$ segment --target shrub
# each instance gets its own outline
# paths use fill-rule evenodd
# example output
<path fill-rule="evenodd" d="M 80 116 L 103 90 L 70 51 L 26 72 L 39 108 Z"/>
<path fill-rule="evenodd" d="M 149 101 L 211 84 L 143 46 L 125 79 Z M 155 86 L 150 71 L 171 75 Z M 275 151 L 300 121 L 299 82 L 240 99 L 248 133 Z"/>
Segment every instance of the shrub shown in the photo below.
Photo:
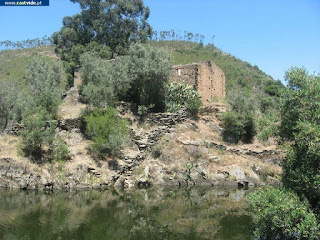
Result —
<path fill-rule="evenodd" d="M 33 57 L 31 62 L 27 69 L 25 77 L 26 82 L 29 92 L 27 93 L 31 95 L 31 108 L 40 107 L 46 110 L 50 115 L 55 115 L 58 107 L 62 100 L 61 99 L 62 94 L 65 90 L 66 84 L 65 72 L 62 64 L 60 61 L 53 59 L 49 59 L 42 57 Z"/>
<path fill-rule="evenodd" d="M 17 86 L 11 81 L 4 79 L 5 80 L 0 80 L 0 131 L 6 128 L 10 119 L 12 119 L 13 112 L 15 104 L 15 101 L 18 94 L 17 91 Z"/>
<path fill-rule="evenodd" d="M 54 133 L 55 128 L 53 123 L 51 122 L 52 116 L 46 111 L 40 108 L 30 111 L 25 115 L 23 120 L 24 128 L 21 132 L 22 142 L 22 149 L 26 155 L 26 156 L 30 156 L 37 160 L 41 158 L 43 153 L 43 146 L 46 145 L 50 146 L 53 142 L 55 131 Z"/>
<path fill-rule="evenodd" d="M 54 140 L 52 146 L 53 144 L 52 159 L 57 161 L 59 162 L 62 161 L 66 161 L 69 157 L 69 151 L 67 145 L 61 138 L 58 138 Z"/>
<path fill-rule="evenodd" d="M 155 158 L 159 158 L 161 156 L 162 150 L 160 146 L 156 145 L 157 146 L 153 146 L 151 150 L 153 158 L 154 157 Z"/>
<path fill-rule="evenodd" d="M 247 198 L 251 209 L 255 216 L 254 224 L 256 228 L 254 232 L 257 238 L 262 239 L 286 239 L 315 240 L 320 238 L 319 226 L 316 219 L 315 215 L 310 211 L 306 202 L 302 202 L 293 192 L 285 190 L 276 189 L 271 187 L 256 193 L 251 193 Z"/>
<path fill-rule="evenodd" d="M 240 114 L 251 114 L 255 112 L 257 107 L 255 106 L 257 105 L 255 99 L 252 99 L 246 92 L 233 90 L 229 93 L 227 98 L 232 110 Z"/>
<path fill-rule="evenodd" d="M 271 97 L 261 97 L 260 100 L 260 111 L 263 113 L 265 113 L 270 109 L 274 108 L 275 103 Z"/>
<path fill-rule="evenodd" d="M 256 128 L 253 117 L 252 115 L 244 115 L 233 111 L 229 111 L 224 114 L 222 122 L 224 130 L 223 131 L 223 137 L 224 141 L 233 143 L 237 143 L 241 140 L 246 143 L 250 142 L 254 139 L 253 138 L 256 133 Z"/>
<path fill-rule="evenodd" d="M 292 144 L 289 149 L 285 160 L 283 163 L 284 174 L 283 181 L 286 186 L 292 189 L 300 196 L 306 196 L 316 212 L 320 213 L 320 140 L 320 125 L 308 122 L 303 122 L 298 125 L 299 129 L 299 133 L 295 134 L 295 144 Z"/>
<path fill-rule="evenodd" d="M 122 148 L 128 137 L 127 122 L 123 119 L 117 116 L 117 111 L 113 108 L 109 107 L 105 110 L 98 109 L 93 111 L 84 117 L 86 125 L 86 133 L 89 138 L 93 140 L 93 149 L 101 153 L 114 153 Z"/>
<path fill-rule="evenodd" d="M 96 53 L 89 52 L 82 55 L 81 58 L 81 73 L 83 81 L 83 84 L 81 88 L 82 93 L 87 101 L 92 105 L 96 107 L 101 107 L 112 106 L 121 96 L 125 96 L 130 86 L 130 82 L 127 76 L 127 66 L 122 60 L 118 60 L 113 62 L 100 58 Z"/>
<path fill-rule="evenodd" d="M 198 111 L 202 105 L 201 99 L 199 93 L 195 90 L 189 85 L 184 83 L 174 82 L 172 83 L 171 83 L 167 86 L 165 100 L 167 111 L 171 112 L 175 112 L 179 110 L 184 107 L 193 115 L 196 115 Z"/>
<path fill-rule="evenodd" d="M 222 122 L 224 130 L 223 131 L 223 136 L 224 140 L 228 142 L 237 143 L 241 140 L 245 143 L 249 143 L 253 141 L 253 139 L 256 134 L 255 112 L 256 108 L 253 99 L 246 97 L 244 93 L 240 92 L 233 92 L 229 94 L 228 101 L 232 109 L 231 111 L 228 111 L 224 114 Z"/>
<path fill-rule="evenodd" d="M 281 82 L 280 80 L 276 81 L 268 80 L 267 82 L 266 80 L 265 87 L 263 89 L 265 93 L 269 94 L 271 96 L 275 96 L 279 97 L 281 93 L 281 92 L 284 88 L 284 86 Z"/>
<path fill-rule="evenodd" d="M 277 135 L 278 133 L 279 117 L 279 113 L 275 111 L 269 111 L 260 117 L 258 121 L 259 132 L 257 136 L 257 138 L 261 141 L 266 141 L 271 137 L 273 137 Z"/>
<path fill-rule="evenodd" d="M 147 106 L 154 105 L 154 110 L 163 110 L 165 106 L 164 102 L 165 94 L 165 87 L 168 82 L 171 67 L 171 63 L 169 53 L 163 49 L 150 46 L 150 45 L 135 44 L 130 47 L 128 55 L 122 58 L 123 63 L 128 65 L 128 77 L 131 83 L 131 87 L 129 91 L 129 99 L 138 106 L 141 105 Z"/>

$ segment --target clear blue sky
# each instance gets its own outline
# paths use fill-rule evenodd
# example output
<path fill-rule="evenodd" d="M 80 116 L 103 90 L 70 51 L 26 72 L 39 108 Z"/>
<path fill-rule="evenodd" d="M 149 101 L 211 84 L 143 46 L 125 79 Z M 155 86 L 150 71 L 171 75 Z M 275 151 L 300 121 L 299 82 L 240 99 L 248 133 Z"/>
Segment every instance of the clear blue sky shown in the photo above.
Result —
<path fill-rule="evenodd" d="M 215 35 L 214 44 L 222 50 L 251 63 L 255 65 L 276 79 L 283 79 L 284 72 L 292 66 L 304 66 L 311 73 L 320 71 L 320 0 L 314 0 L 212 0 L 145 0 L 145 4 L 152 10 L 149 20 L 155 31 L 165 30 L 188 31 L 205 35 L 207 41 L 211 41 L 211 37 Z M 45 36 L 49 36 L 55 31 L 59 30 L 62 25 L 62 17 L 80 12 L 79 6 L 67 0 L 50 0 L 50 7 L 0 7 L 0 19 L 1 25 L 0 40 L 20 40 Z"/>

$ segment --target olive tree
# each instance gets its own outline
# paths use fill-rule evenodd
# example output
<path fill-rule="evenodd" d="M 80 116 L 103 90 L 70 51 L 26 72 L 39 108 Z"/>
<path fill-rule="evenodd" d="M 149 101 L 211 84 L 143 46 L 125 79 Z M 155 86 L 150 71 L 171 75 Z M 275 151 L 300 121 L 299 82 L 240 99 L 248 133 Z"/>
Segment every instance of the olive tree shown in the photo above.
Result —
<path fill-rule="evenodd" d="M 150 45 L 135 44 L 130 47 L 128 55 L 124 57 L 124 61 L 127 62 L 128 68 L 128 77 L 131 81 L 131 87 L 129 91 L 129 96 L 132 102 L 139 106 L 154 106 L 154 110 L 163 110 L 165 107 L 165 94 L 171 68 L 171 62 L 169 53 L 166 50 L 154 47 Z"/>
<path fill-rule="evenodd" d="M 94 53 L 86 53 L 81 56 L 81 73 L 83 81 L 82 87 L 81 91 L 87 101 L 92 105 L 96 107 L 100 107 L 104 108 L 107 106 L 112 106 L 114 102 L 125 97 L 130 86 L 130 80 L 127 75 L 128 70 L 128 66 L 127 62 L 120 58 L 115 61 L 110 61 L 103 59 Z"/>
<path fill-rule="evenodd" d="M 171 66 L 169 54 L 164 50 L 153 47 L 149 45 L 135 44 L 130 47 L 128 56 L 119 56 L 113 60 L 105 60 L 93 53 L 86 53 L 81 56 L 81 71 L 83 82 L 82 93 L 91 105 L 98 107 L 112 106 L 116 100 L 124 100 L 133 102 L 137 106 L 143 106 L 147 107 L 152 106 L 157 110 L 164 110 L 165 93 L 165 89 L 168 82 Z"/>
<path fill-rule="evenodd" d="M 16 85 L 12 82 L 5 79 L 0 81 L 0 130 L 6 128 L 10 119 L 12 118 L 13 114 L 13 112 L 16 100 L 17 90 Z"/>
<path fill-rule="evenodd" d="M 27 69 L 25 77 L 26 84 L 30 95 L 32 99 L 30 104 L 34 107 L 35 106 L 39 107 L 40 106 L 44 109 L 50 114 L 55 115 L 59 104 L 60 104 L 62 94 L 65 90 L 66 83 L 65 72 L 62 64 L 60 61 L 43 57 L 34 57 L 31 62 Z"/>

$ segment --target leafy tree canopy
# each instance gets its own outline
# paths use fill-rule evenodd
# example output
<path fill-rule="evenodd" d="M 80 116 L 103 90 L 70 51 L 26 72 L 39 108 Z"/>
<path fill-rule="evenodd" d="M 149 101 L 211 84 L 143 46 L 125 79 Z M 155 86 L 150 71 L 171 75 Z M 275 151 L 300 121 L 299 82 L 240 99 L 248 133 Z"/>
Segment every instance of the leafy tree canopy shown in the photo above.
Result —
<path fill-rule="evenodd" d="M 126 51 L 132 42 L 145 42 L 152 32 L 151 26 L 147 22 L 150 12 L 149 8 L 144 6 L 143 0 L 70 0 L 75 3 L 79 3 L 82 10 L 82 12 L 71 17 L 65 17 L 63 20 L 63 26 L 59 32 L 54 33 L 53 40 L 57 47 L 56 49 L 61 56 L 63 60 L 68 60 L 71 51 L 79 44 L 85 46 L 91 42 L 94 41 L 101 45 L 110 47 L 113 56 L 114 54 L 123 55 Z"/>
<path fill-rule="evenodd" d="M 286 79 L 288 82 L 288 88 L 283 93 L 282 98 L 283 100 L 281 110 L 281 118 L 280 135 L 283 139 L 288 140 L 294 140 L 294 134 L 299 132 L 299 124 L 305 121 L 316 125 L 320 125 L 320 77 L 315 75 L 309 75 L 305 69 L 301 68 L 293 68 L 286 72 Z"/>
<path fill-rule="evenodd" d="M 315 207 L 318 213 L 320 210 L 320 160 L 320 93 L 320 78 L 315 75 L 310 75 L 305 69 L 299 68 L 292 68 L 285 74 L 288 81 L 288 88 L 283 94 L 283 100 L 281 108 L 281 116 L 280 135 L 283 140 L 290 140 L 290 147 L 286 159 L 283 164 L 284 170 L 284 184 L 299 194 L 306 196 L 313 207 Z"/>
<path fill-rule="evenodd" d="M 65 89 L 66 84 L 66 80 L 64 74 L 64 69 L 62 64 L 60 61 L 53 59 L 41 57 L 33 57 L 33 58 L 29 66 L 28 66 L 26 75 L 24 76 L 29 93 L 29 96 L 32 98 L 30 103 L 32 107 L 36 106 L 40 106 L 44 109 L 51 114 L 55 115 L 58 107 L 61 101 L 61 96 Z"/>

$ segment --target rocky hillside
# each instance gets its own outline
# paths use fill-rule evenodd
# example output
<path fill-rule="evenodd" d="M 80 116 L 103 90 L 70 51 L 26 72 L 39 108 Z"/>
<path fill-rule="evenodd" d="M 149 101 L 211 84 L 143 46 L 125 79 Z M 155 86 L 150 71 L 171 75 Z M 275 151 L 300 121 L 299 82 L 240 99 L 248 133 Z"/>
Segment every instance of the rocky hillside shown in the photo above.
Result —
<path fill-rule="evenodd" d="M 159 113 L 149 114 L 143 121 L 133 114 L 129 105 L 124 103 L 119 103 L 118 109 L 122 117 L 129 120 L 131 137 L 127 145 L 117 156 L 109 157 L 98 155 L 91 151 L 92 142 L 86 139 L 80 130 L 81 122 L 79 118 L 81 110 L 87 106 L 79 101 L 79 94 L 77 88 L 70 88 L 59 109 L 59 118 L 56 122 L 56 135 L 62 138 L 67 144 L 69 151 L 69 160 L 65 162 L 34 162 L 23 156 L 20 146 L 20 140 L 16 133 L 23 126 L 18 125 L 0 134 L 0 186 L 10 188 L 38 189 L 49 188 L 104 188 L 110 186 L 122 186 L 126 187 L 156 185 L 172 185 L 176 186 L 197 185 L 231 185 L 238 186 L 273 184 L 279 183 L 281 172 L 280 162 L 283 154 L 275 145 L 270 144 L 266 146 L 257 142 L 247 145 L 230 145 L 223 142 L 221 136 L 221 116 L 225 110 L 225 105 L 219 102 L 202 108 L 197 118 L 191 117 L 184 110 L 176 113 Z M 263 86 L 266 81 L 273 81 L 270 76 L 266 75 L 257 68 L 220 51 L 212 46 L 201 47 L 197 44 L 188 42 L 152 42 L 162 47 L 169 47 L 175 64 L 207 60 L 212 60 L 225 71 L 228 88 L 245 89 L 254 94 L 263 94 Z M 6 78 L 14 81 L 21 82 L 27 66 L 33 54 L 56 58 L 52 47 L 41 47 L 33 49 L 1 51 L 0 56 L 0 80 Z M 246 79 L 247 85 L 241 85 L 240 79 Z"/>
<path fill-rule="evenodd" d="M 2 133 L 0 137 L 0 186 L 8 188 L 39 189 L 80 188 L 103 188 L 111 186 L 122 187 L 145 186 L 153 185 L 176 186 L 200 185 L 205 186 L 222 185 L 249 186 L 271 184 L 278 184 L 281 173 L 280 163 L 283 153 L 276 149 L 275 145 L 264 146 L 259 143 L 235 146 L 222 143 L 221 136 L 220 118 L 225 109 L 224 104 L 214 104 L 204 107 L 197 118 L 192 118 L 183 110 L 176 113 L 161 113 L 149 114 L 144 121 L 133 115 L 128 104 L 120 103 L 118 107 L 121 117 L 128 119 L 130 123 L 131 138 L 126 147 L 117 156 L 107 157 L 97 155 L 90 150 L 91 141 L 85 139 L 80 130 L 79 112 L 85 105 L 79 102 L 77 89 L 71 87 L 60 109 L 60 118 L 57 122 L 56 135 L 61 137 L 67 143 L 69 151 L 69 160 L 65 162 L 51 162 L 36 163 L 24 157 L 19 149 L 19 137 L 15 135 L 19 128 L 15 128 Z"/>

